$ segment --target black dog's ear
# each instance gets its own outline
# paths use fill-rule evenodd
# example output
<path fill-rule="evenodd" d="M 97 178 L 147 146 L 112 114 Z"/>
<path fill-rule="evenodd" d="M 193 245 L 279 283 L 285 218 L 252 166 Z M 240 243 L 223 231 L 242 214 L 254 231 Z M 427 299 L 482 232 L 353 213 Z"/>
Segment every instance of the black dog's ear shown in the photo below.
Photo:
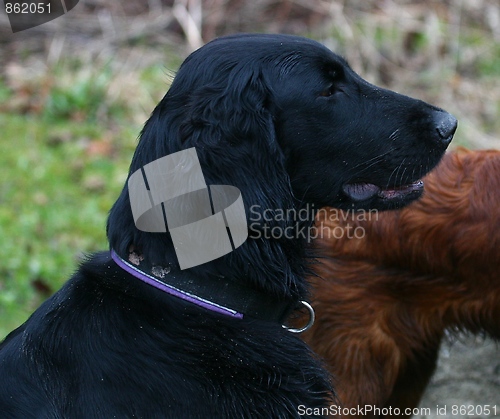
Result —
<path fill-rule="evenodd" d="M 181 141 L 186 145 L 198 147 L 206 146 L 215 147 L 222 145 L 225 147 L 240 146 L 245 142 L 252 148 L 259 146 L 260 152 L 269 151 L 273 153 L 278 151 L 273 122 L 272 111 L 269 107 L 273 93 L 265 79 L 263 73 L 258 69 L 234 68 L 230 73 L 216 78 L 209 83 L 191 92 L 186 114 L 180 128 Z"/>
<path fill-rule="evenodd" d="M 242 193 L 248 215 L 250 215 L 250 207 L 256 203 L 261 206 L 253 211 L 259 214 L 267 209 L 288 208 L 293 206 L 292 195 L 289 178 L 285 165 L 285 157 L 278 143 L 273 114 L 273 90 L 263 71 L 257 68 L 251 69 L 243 65 L 232 68 L 228 73 L 213 78 L 208 82 L 189 92 L 189 99 L 183 110 L 182 121 L 179 126 L 179 138 L 182 148 L 196 147 L 207 184 L 226 184 L 238 187 Z"/>

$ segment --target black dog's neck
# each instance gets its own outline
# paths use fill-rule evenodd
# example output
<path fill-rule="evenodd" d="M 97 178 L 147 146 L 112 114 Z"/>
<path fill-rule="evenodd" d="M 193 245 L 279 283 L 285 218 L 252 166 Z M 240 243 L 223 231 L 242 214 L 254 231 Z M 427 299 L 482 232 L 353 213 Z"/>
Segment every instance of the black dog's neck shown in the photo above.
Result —
<path fill-rule="evenodd" d="M 188 273 L 175 268 L 170 264 L 166 266 L 152 265 L 132 248 L 126 260 L 117 255 L 115 251 L 111 249 L 111 257 L 118 266 L 133 277 L 159 290 L 177 298 L 213 312 L 239 319 L 246 317 L 276 322 L 283 324 L 290 313 L 298 307 L 299 301 L 291 298 L 285 299 L 277 299 L 266 293 L 248 286 L 244 283 L 235 281 L 221 276 L 216 277 L 208 275 L 203 278 L 194 277 Z"/>

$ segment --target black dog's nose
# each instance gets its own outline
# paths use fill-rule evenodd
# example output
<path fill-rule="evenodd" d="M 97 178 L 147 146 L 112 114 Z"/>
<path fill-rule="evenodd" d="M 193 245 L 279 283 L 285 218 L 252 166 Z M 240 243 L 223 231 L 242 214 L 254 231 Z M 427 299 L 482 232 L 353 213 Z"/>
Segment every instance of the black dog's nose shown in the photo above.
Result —
<path fill-rule="evenodd" d="M 456 118 L 450 114 L 442 111 L 437 113 L 435 117 L 436 127 L 436 131 L 438 132 L 441 142 L 447 145 L 450 143 L 457 128 L 458 123 Z"/>

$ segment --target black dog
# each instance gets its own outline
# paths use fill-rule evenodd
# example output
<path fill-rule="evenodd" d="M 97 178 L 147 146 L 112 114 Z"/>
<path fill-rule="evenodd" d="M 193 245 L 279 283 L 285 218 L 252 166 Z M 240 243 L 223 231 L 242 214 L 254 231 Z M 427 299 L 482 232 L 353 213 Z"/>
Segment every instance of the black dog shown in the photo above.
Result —
<path fill-rule="evenodd" d="M 422 102 L 370 85 L 351 70 L 345 61 L 318 43 L 303 38 L 278 35 L 238 35 L 215 40 L 189 56 L 182 65 L 170 89 L 146 123 L 130 168 L 130 175 L 155 159 L 195 146 L 207 184 L 233 185 L 241 191 L 252 233 L 243 245 L 225 256 L 193 268 L 179 270 L 170 233 L 149 233 L 136 229 L 126 187 L 110 212 L 107 232 L 115 258 L 105 251 L 88 259 L 64 287 L 38 309 L 27 322 L 9 335 L 0 347 L 0 418 L 55 418 L 275 418 L 322 417 L 334 394 L 327 374 L 299 338 L 281 326 L 288 315 L 307 295 L 308 256 L 305 237 L 266 237 L 265 228 L 309 227 L 316 207 L 327 206 L 386 209 L 400 207 L 419 196 L 423 185 L 417 180 L 436 165 L 454 134 L 457 121 L 448 113 Z M 191 303 L 140 281 L 145 274 L 166 288 L 173 286 L 191 298 Z M 307 208 L 309 216 L 296 219 L 290 211 Z M 212 308 L 222 306 L 240 315 L 230 316 Z M 269 213 L 287 209 L 287 217 L 269 217 Z M 208 309 L 201 306 L 208 300 Z"/>

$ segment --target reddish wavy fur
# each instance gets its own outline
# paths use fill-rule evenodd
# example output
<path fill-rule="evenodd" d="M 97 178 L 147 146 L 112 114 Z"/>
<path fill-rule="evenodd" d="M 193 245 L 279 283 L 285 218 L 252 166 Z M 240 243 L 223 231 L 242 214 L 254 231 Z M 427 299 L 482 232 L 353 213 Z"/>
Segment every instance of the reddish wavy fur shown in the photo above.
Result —
<path fill-rule="evenodd" d="M 315 306 L 317 322 L 304 338 L 320 356 L 324 358 L 337 379 L 338 398 L 344 407 L 355 407 L 367 404 L 405 408 L 417 405 L 435 368 L 439 348 L 445 329 L 466 330 L 475 333 L 485 333 L 500 340 L 500 151 L 470 151 L 461 149 L 446 155 L 440 165 L 425 180 L 425 196 L 402 211 L 372 214 L 372 221 L 352 220 L 352 213 L 347 221 L 338 220 L 343 213 L 332 211 L 318 215 L 318 225 L 322 226 L 322 237 L 317 240 L 318 248 L 326 255 L 316 269 L 321 278 L 315 278 Z M 358 237 L 365 231 L 366 235 L 361 239 L 328 238 L 337 226 L 353 234 L 355 226 Z M 341 236 L 337 227 L 336 236 Z M 357 212 L 354 218 L 361 218 Z"/>

